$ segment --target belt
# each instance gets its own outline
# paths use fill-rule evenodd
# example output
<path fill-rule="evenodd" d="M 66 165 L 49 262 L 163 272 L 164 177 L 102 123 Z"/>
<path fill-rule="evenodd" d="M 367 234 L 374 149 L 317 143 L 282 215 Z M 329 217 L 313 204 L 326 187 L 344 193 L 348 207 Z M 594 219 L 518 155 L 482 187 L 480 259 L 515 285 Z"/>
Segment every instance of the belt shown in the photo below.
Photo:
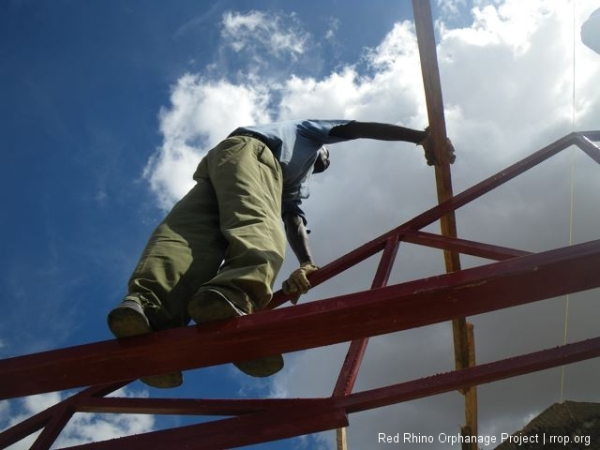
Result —
<path fill-rule="evenodd" d="M 270 147 L 270 146 L 265 137 L 257 133 L 256 133 L 249 131 L 241 131 L 239 132 L 235 132 L 229 135 L 229 137 L 241 136 L 254 138 L 262 143 L 272 151 L 274 150 Z"/>

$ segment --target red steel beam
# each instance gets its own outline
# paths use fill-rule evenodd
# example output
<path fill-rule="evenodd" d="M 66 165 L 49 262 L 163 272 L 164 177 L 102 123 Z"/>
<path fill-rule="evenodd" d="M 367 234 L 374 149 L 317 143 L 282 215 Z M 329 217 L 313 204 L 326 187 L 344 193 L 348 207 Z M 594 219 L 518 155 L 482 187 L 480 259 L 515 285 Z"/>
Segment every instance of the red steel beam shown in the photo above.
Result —
<path fill-rule="evenodd" d="M 597 135 L 590 132 L 588 135 L 579 134 L 575 136 L 575 143 L 589 156 L 597 163 L 600 164 L 600 149 L 592 142 L 594 135 L 598 139 L 600 139 L 600 132 L 597 132 Z"/>
<path fill-rule="evenodd" d="M 400 241 L 407 231 L 419 230 L 431 224 L 448 213 L 454 211 L 500 186 L 550 158 L 572 145 L 585 145 L 588 154 L 594 152 L 577 137 L 582 133 L 572 133 L 563 137 L 503 170 L 445 201 L 437 205 L 399 226 L 366 243 L 331 263 L 324 266 L 310 277 L 311 285 L 316 286 L 339 274 L 384 249 L 389 238 L 400 235 Z M 267 309 L 273 309 L 288 301 L 292 297 L 284 295 L 282 291 L 278 291 L 269 305 Z M 598 132 L 586 132 L 588 137 L 593 136 Z"/>
<path fill-rule="evenodd" d="M 270 411 L 237 418 L 221 420 L 163 431 L 154 432 L 108 441 L 71 447 L 70 450 L 114 450 L 134 448 L 156 449 L 179 448 L 202 450 L 225 447 L 230 448 L 340 427 L 348 422 L 345 415 L 439 394 L 585 360 L 600 356 L 600 337 L 579 342 L 468 368 L 344 396 L 319 399 L 283 399 L 271 402 Z M 165 403 L 164 399 L 105 399 L 114 405 L 98 408 L 106 412 L 125 412 L 140 413 L 157 411 L 145 411 L 145 407 L 132 409 L 126 406 L 124 400 L 138 400 L 133 403 Z M 173 405 L 180 401 L 191 406 L 194 401 L 169 400 Z M 176 409 L 168 408 L 166 413 L 178 413 Z M 283 421 L 285 430 L 278 429 Z M 226 403 L 231 400 L 220 400 Z M 207 402 L 220 402 L 216 400 Z"/>
<path fill-rule="evenodd" d="M 42 429 L 49 423 L 57 410 L 59 406 L 55 405 L 17 424 L 6 430 L 0 432 L 0 448 L 5 448 L 16 443 L 21 440 Z"/>
<path fill-rule="evenodd" d="M 590 359 L 600 357 L 600 337 L 595 338 L 510 358 L 420 379 L 352 394 L 347 397 L 335 398 L 335 406 L 344 408 L 349 414 L 443 393 L 492 382 Z"/>
<path fill-rule="evenodd" d="M 137 448 L 156 450 L 167 448 L 184 448 L 192 450 L 205 450 L 217 448 L 231 448 L 337 428 L 348 425 L 346 415 L 483 384 L 594 358 L 600 356 L 600 337 L 472 367 L 397 384 L 342 396 L 319 399 L 300 399 L 286 400 L 278 407 L 274 401 L 270 411 L 163 431 L 154 432 L 108 441 L 71 447 L 70 450 L 115 450 Z M 115 408 L 107 408 L 106 412 L 148 412 L 141 408 L 132 410 L 126 407 L 120 407 L 118 401 Z M 146 404 L 149 399 L 136 399 Z M 105 399 L 113 401 L 121 399 Z"/>
<path fill-rule="evenodd" d="M 44 428 L 31 447 L 30 450 L 48 450 L 50 448 L 76 411 L 70 402 L 62 402 L 54 408 L 51 420 L 44 426 Z"/>
<path fill-rule="evenodd" d="M 202 450 L 217 448 L 230 448 L 337 428 L 347 425 L 346 415 L 483 384 L 594 358 L 600 356 L 600 337 L 459 370 L 352 394 L 319 399 L 283 399 L 270 402 L 270 411 L 251 414 L 247 416 L 210 422 L 191 426 L 127 437 L 115 440 L 70 447 L 71 450 L 114 450 L 136 448 L 154 449 L 179 448 Z M 105 399 L 106 407 L 94 408 L 94 411 L 144 413 L 161 413 L 157 411 L 146 411 L 146 407 L 136 408 L 127 407 L 125 400 L 138 400 L 132 404 L 165 404 L 165 399 Z M 178 401 L 193 406 L 194 402 L 208 402 L 204 401 L 167 400 L 174 406 Z M 182 412 L 175 407 L 162 412 L 174 413 Z M 214 400 L 209 402 L 230 402 L 230 400 Z M 248 400 L 259 403 L 263 401 Z"/>
<path fill-rule="evenodd" d="M 148 398 L 121 398 L 110 397 L 106 398 L 90 398 L 79 402 L 76 406 L 77 412 L 99 413 L 157 414 L 172 415 L 235 416 L 294 406 L 305 407 L 309 409 L 318 406 L 322 403 L 322 399 L 302 398 L 290 399 L 286 398 L 266 399 L 182 399 Z"/>
<path fill-rule="evenodd" d="M 457 238 L 448 237 L 420 231 L 406 231 L 403 236 L 403 241 L 409 243 L 441 249 L 450 249 L 459 253 L 499 261 L 527 255 L 532 253 L 525 251 L 504 247 L 481 243 Z"/>
<path fill-rule="evenodd" d="M 343 364 L 333 392 L 333 396 L 342 395 L 346 395 L 352 391 L 368 344 L 368 338 L 364 338 L 352 341 Z M 371 289 L 380 288 L 386 286 L 397 254 L 399 243 L 397 237 L 392 237 L 388 239 L 372 284 Z"/>
<path fill-rule="evenodd" d="M 35 443 L 40 449 L 49 448 L 53 441 L 52 437 L 49 433 L 54 431 L 54 439 L 57 433 L 63 428 L 56 421 L 57 418 L 65 417 L 66 408 L 77 409 L 74 405 L 86 400 L 94 397 L 108 395 L 128 383 L 111 383 L 111 384 L 95 386 L 88 388 L 41 412 L 0 433 L 0 448 L 5 448 L 27 437 L 33 433 L 40 430 L 45 427 L 48 427 L 48 431 L 45 430 Z"/>
<path fill-rule="evenodd" d="M 306 399 L 248 400 L 192 400 L 95 398 L 100 395 L 104 395 L 126 383 L 103 386 L 88 389 L 0 434 L 0 446 L 3 448 L 38 430 L 46 425 L 48 427 L 32 447 L 41 449 L 48 448 L 61 425 L 72 414 L 72 410 L 92 412 L 137 412 L 172 414 L 245 414 L 271 408 L 278 408 L 292 403 L 298 406 L 307 405 L 314 407 L 322 404 L 322 399 Z M 404 241 L 440 248 L 492 259 L 501 259 L 524 255 L 526 252 L 467 241 L 415 231 L 405 231 Z M 576 145 L 596 161 L 600 163 L 600 149 L 589 140 L 600 140 L 600 131 L 573 133 L 572 144 Z M 590 356 L 582 357 L 582 352 L 572 343 L 567 350 L 560 348 L 544 352 L 548 355 L 566 352 L 558 362 L 552 365 L 547 360 L 544 364 L 548 367 L 565 364 L 590 357 L 598 356 L 597 352 Z M 507 372 L 505 362 L 491 363 L 505 368 L 503 378 L 544 368 L 540 364 L 533 368 L 526 363 L 537 356 L 533 354 L 520 357 L 524 362 Z M 560 140 L 537 153 L 546 153 L 547 158 L 556 152 L 556 145 L 561 145 Z M 487 381 L 481 381 L 481 374 L 477 383 L 493 381 L 500 378 L 496 375 L 488 376 Z M 389 400 L 391 396 L 389 390 L 395 387 L 383 388 L 383 396 Z M 452 384 L 447 390 L 453 390 L 468 386 Z M 492 178 L 503 178 L 507 173 L 501 173 Z M 380 249 L 371 246 L 372 254 Z M 591 345 L 587 343 L 577 343 L 578 346 Z M 427 378 L 410 383 L 425 382 Z M 355 263 L 362 258 L 355 256 Z M 53 427 L 52 422 L 58 423 L 58 427 Z M 398 398 L 393 402 L 406 401 Z M 453 373 L 442 375 L 452 377 Z M 426 395 L 434 395 L 432 391 Z"/>
<path fill-rule="evenodd" d="M 457 272 L 271 311 L 264 311 L 249 316 L 208 324 L 163 331 L 147 335 L 102 342 L 7 359 L 0 361 L 0 399 L 9 398 L 158 374 L 161 370 L 168 372 L 202 367 L 334 344 L 359 338 L 379 335 L 431 324 L 594 288 L 600 286 L 600 240 L 463 270 Z"/>
<path fill-rule="evenodd" d="M 591 130 L 589 131 L 585 131 L 578 133 L 580 134 L 584 136 L 585 136 L 592 141 L 596 141 L 596 142 L 600 141 L 600 130 Z"/>
<path fill-rule="evenodd" d="M 472 368 L 440 374 L 394 385 L 350 394 L 348 401 L 335 401 L 333 406 L 346 408 L 348 413 L 353 413 L 456 390 L 472 385 L 479 385 L 594 358 L 600 356 L 600 337 L 556 347 L 480 365 Z M 243 399 L 239 400 L 195 399 L 95 398 L 91 398 L 76 406 L 78 412 L 154 414 L 197 415 L 239 415 L 279 408 L 301 407 L 310 410 L 325 405 L 329 399 L 313 398 L 279 399 Z"/>
<path fill-rule="evenodd" d="M 128 450 L 141 448 L 148 450 L 180 449 L 193 450 L 211 450 L 237 447 L 293 437 L 347 426 L 348 422 L 346 412 L 340 408 L 331 408 L 330 403 L 323 406 L 314 406 L 310 408 L 294 407 L 278 408 L 271 411 L 253 414 L 212 422 L 130 436 L 114 440 L 100 442 L 69 447 L 69 450 Z"/>

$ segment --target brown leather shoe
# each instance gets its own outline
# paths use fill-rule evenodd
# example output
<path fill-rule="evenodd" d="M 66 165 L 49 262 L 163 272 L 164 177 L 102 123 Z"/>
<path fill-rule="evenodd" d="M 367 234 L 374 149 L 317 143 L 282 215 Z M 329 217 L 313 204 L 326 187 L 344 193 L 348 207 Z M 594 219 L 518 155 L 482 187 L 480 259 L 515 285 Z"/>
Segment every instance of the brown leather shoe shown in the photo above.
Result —
<path fill-rule="evenodd" d="M 196 294 L 191 300 L 188 306 L 188 313 L 193 320 L 198 324 L 248 315 L 247 313 L 239 308 L 218 291 L 211 289 L 203 289 Z M 282 370 L 284 363 L 282 355 L 275 355 L 246 361 L 239 361 L 233 363 L 237 368 L 248 375 L 255 377 L 268 377 Z"/>
<path fill-rule="evenodd" d="M 108 324 L 110 330 L 116 338 L 122 338 L 150 333 L 152 330 L 149 321 L 145 315 L 142 306 L 137 302 L 133 300 L 125 300 L 109 313 L 107 318 Z"/>
<path fill-rule="evenodd" d="M 153 331 L 141 305 L 137 301 L 126 299 L 108 314 L 107 318 L 109 329 L 117 339 L 146 334 L 150 333 Z M 167 374 L 143 377 L 139 380 L 150 386 L 158 388 L 172 388 L 180 386 L 183 381 L 182 372 L 175 372 Z"/>

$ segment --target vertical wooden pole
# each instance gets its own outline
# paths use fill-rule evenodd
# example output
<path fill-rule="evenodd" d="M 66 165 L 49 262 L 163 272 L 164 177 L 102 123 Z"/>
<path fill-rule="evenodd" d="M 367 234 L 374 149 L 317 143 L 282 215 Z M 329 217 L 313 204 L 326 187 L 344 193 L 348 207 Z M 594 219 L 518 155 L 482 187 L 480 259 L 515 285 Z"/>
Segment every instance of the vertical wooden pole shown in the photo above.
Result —
<path fill-rule="evenodd" d="M 478 435 L 478 415 L 477 392 L 476 388 L 470 388 L 465 393 L 465 409 L 466 423 L 470 429 L 470 435 Z M 468 322 L 467 326 L 469 353 L 469 366 L 473 368 L 476 364 L 475 349 L 474 325 Z M 476 444 L 473 449 L 477 449 Z"/>
<path fill-rule="evenodd" d="M 430 0 L 413 0 L 413 7 L 426 99 L 429 124 L 433 145 L 433 150 L 438 163 L 435 167 L 435 172 L 438 200 L 439 204 L 453 197 L 453 193 L 450 165 L 446 153 L 447 138 L 444 114 L 443 101 L 437 56 L 434 30 Z M 474 348 L 469 338 L 468 326 L 465 318 L 453 319 L 453 327 L 456 369 L 461 369 L 475 364 L 474 351 L 473 358 L 469 358 L 470 348 Z M 464 429 L 474 436 L 477 432 L 476 401 L 476 391 L 474 387 L 465 390 L 465 414 L 467 423 Z M 441 234 L 448 237 L 457 237 L 457 229 L 454 211 L 440 218 Z M 461 269 L 459 254 L 453 251 L 445 250 L 444 256 L 446 271 L 453 272 Z M 477 450 L 476 444 L 471 450 Z"/>
<path fill-rule="evenodd" d="M 336 430 L 337 446 L 337 450 L 346 450 L 348 449 L 347 444 L 346 432 L 346 428 L 339 428 Z"/>

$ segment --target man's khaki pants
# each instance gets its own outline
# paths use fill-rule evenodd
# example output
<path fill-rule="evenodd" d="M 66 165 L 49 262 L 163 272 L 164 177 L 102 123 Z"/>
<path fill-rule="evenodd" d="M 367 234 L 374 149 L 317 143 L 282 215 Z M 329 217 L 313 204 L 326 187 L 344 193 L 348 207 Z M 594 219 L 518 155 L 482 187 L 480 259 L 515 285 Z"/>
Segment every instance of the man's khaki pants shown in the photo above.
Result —
<path fill-rule="evenodd" d="M 217 290 L 241 309 L 249 313 L 263 308 L 271 301 L 273 284 L 282 264 L 285 250 L 285 236 L 281 223 L 281 201 L 282 179 L 281 167 L 268 147 L 254 138 L 238 136 L 226 139 L 210 151 L 200 163 L 194 175 L 197 184 L 171 211 L 153 233 L 129 282 L 129 293 L 126 298 L 140 301 L 155 330 L 186 325 L 189 321 L 186 304 L 200 288 Z"/>

